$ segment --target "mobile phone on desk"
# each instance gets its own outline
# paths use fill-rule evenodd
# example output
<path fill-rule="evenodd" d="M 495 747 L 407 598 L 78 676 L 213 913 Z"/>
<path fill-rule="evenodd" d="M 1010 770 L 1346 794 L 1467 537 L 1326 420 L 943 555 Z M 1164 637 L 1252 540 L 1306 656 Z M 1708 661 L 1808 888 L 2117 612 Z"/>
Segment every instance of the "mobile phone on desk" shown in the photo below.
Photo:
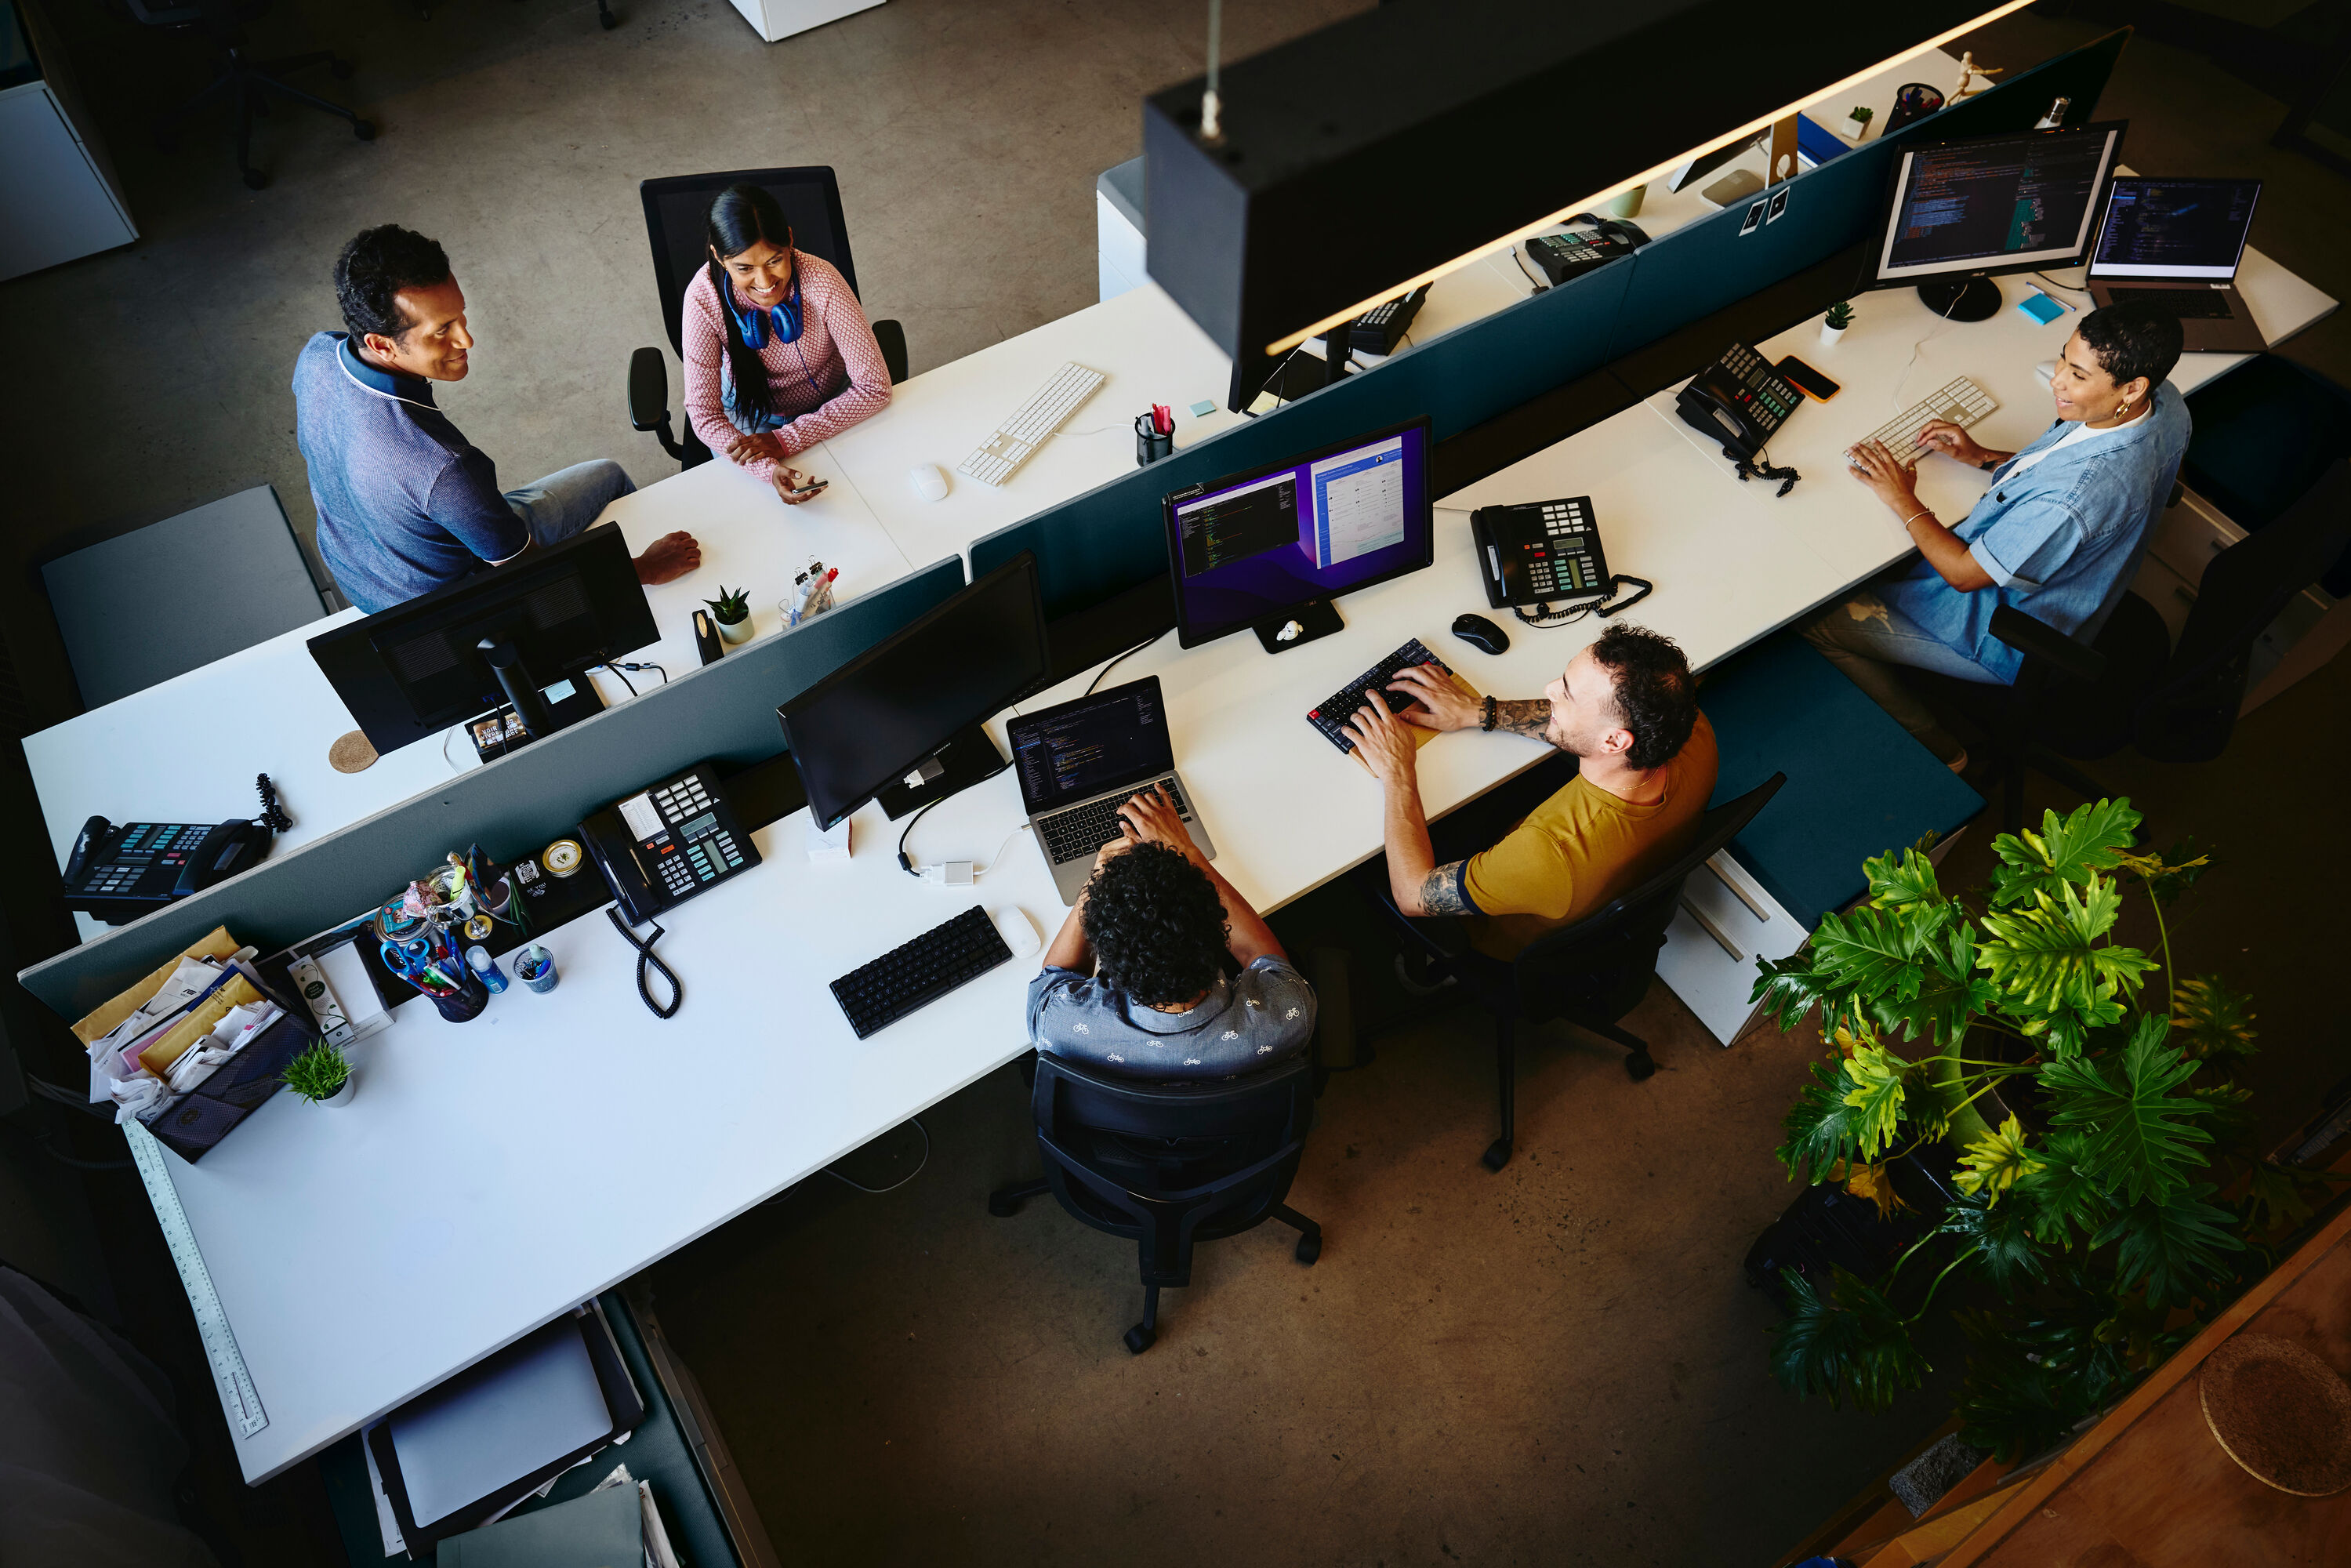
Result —
<path fill-rule="evenodd" d="M 1775 367 L 1781 376 L 1810 398 L 1823 402 L 1830 401 L 1842 390 L 1840 383 L 1831 380 L 1792 354 L 1781 360 Z"/>

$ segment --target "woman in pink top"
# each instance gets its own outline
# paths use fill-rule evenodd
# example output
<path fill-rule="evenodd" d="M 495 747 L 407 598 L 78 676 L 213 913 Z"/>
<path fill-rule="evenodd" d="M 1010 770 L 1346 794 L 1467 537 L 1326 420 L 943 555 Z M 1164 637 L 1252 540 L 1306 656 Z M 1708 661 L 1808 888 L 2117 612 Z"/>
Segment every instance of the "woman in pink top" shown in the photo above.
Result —
<path fill-rule="evenodd" d="M 815 496 L 812 479 L 785 461 L 878 412 L 891 398 L 891 381 L 870 324 L 848 283 L 831 264 L 793 249 L 790 228 L 778 202 L 766 190 L 747 184 L 730 187 L 715 200 L 708 221 L 709 264 L 688 286 L 682 312 L 686 407 L 692 427 L 705 445 L 771 484 L 782 500 L 794 506 Z"/>

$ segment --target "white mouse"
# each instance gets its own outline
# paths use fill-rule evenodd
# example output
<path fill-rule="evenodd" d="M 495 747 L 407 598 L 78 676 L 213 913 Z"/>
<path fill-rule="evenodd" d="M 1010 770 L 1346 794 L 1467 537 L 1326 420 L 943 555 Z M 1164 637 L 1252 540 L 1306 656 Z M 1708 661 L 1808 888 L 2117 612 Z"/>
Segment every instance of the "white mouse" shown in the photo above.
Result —
<path fill-rule="evenodd" d="M 993 919 L 998 932 L 1016 957 L 1026 956 L 1036 953 L 1041 946 L 1040 938 L 1032 922 L 1025 912 L 1018 906 L 1008 905 L 995 912 Z"/>
<path fill-rule="evenodd" d="M 937 466 L 931 465 L 915 465 L 908 470 L 909 484 L 917 497 L 927 502 L 935 502 L 945 497 L 949 488 L 947 477 Z"/>
<path fill-rule="evenodd" d="M 2053 384 L 2058 363 L 2055 359 L 2036 363 L 2033 369 L 2038 379 L 2045 385 Z"/>

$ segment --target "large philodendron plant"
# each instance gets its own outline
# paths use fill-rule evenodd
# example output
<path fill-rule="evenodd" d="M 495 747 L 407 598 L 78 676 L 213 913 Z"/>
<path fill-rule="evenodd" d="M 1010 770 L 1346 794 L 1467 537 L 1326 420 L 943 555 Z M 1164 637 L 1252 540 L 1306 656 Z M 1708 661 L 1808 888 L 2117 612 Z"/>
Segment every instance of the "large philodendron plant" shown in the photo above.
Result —
<path fill-rule="evenodd" d="M 1880 1410 L 1928 1369 L 1911 1333 L 1952 1274 L 1978 1281 L 1977 1305 L 1959 1314 L 1972 1343 L 1959 1408 L 1966 1439 L 2009 1459 L 2051 1444 L 2186 1340 L 2266 1261 L 2261 1239 L 2309 1217 L 2301 1185 L 2315 1177 L 2271 1164 L 2238 1146 L 2254 1126 L 2232 1069 L 2255 1049 L 2249 1000 L 2215 979 L 2174 977 L 2165 911 L 2207 866 L 2204 855 L 2137 853 L 2131 845 L 2141 817 L 2125 800 L 2101 800 L 1992 844 L 1999 864 L 1989 888 L 1966 899 L 1941 892 L 1934 865 L 1917 849 L 1865 862 L 1870 895 L 1848 914 L 1825 915 L 1806 951 L 1762 967 L 1754 995 L 1791 1030 L 1817 1007 L 1830 1052 L 1784 1120 L 1786 1141 L 1775 1153 L 1797 1180 L 1835 1181 L 1892 1210 L 1899 1204 L 1887 1162 L 1909 1155 L 1949 1169 L 1959 1197 L 1907 1251 L 1872 1280 L 1834 1270 L 1825 1284 L 1783 1270 L 1792 1316 L 1775 1331 L 1774 1372 L 1792 1391 Z M 2161 956 L 2113 940 L 2127 888 L 2144 895 L 2154 915 Z"/>

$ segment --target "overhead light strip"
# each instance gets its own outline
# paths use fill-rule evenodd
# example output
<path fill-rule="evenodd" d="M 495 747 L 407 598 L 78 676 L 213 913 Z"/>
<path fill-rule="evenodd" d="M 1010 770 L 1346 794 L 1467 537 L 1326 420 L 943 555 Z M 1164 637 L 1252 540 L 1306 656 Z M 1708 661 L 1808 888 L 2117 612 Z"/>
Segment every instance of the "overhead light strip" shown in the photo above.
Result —
<path fill-rule="evenodd" d="M 1752 135 L 1800 110 L 1805 105 L 1837 95 L 1879 73 L 1937 48 L 1947 42 L 2032 4 L 2035 0 L 2006 0 L 2005 4 L 1849 76 L 1664 162 L 1574 203 L 1455 258 L 1417 274 L 1267 346 L 1268 356 L 1279 356 L 1395 297 L 1437 280 L 1496 252 L 1510 248 L 1576 214 L 1591 210 L 1618 195 L 1666 175 L 1689 161 Z"/>

